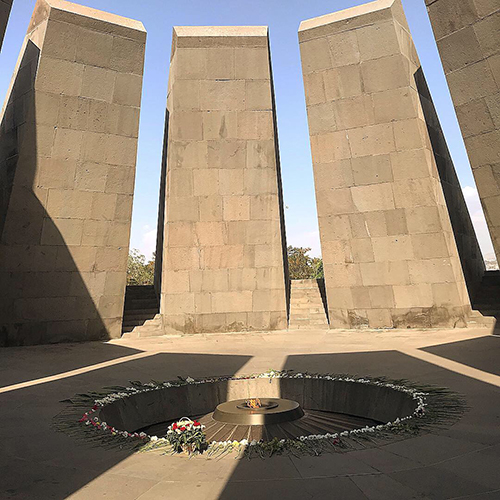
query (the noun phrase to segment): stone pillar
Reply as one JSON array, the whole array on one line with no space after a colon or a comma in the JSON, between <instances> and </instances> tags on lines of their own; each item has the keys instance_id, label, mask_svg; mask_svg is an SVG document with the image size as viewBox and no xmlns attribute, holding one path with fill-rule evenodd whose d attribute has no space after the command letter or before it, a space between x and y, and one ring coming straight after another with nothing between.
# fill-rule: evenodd
<instances>
[{"instance_id":1,"label":"stone pillar","mask_svg":"<svg viewBox=\"0 0 500 500\"><path fill-rule=\"evenodd\" d=\"M468 153L474 176L498 262L500 262L500 1L462 0L425 0L453 101Z\"/></svg>"},{"instance_id":2,"label":"stone pillar","mask_svg":"<svg viewBox=\"0 0 500 500\"><path fill-rule=\"evenodd\" d=\"M168 132L164 162L166 177L166 206L163 242L161 294L161 311L166 331L190 333L224 331L270 330L287 328L284 262L286 247L284 232L281 185L267 27L174 27L167 106Z\"/></svg>"},{"instance_id":3,"label":"stone pillar","mask_svg":"<svg viewBox=\"0 0 500 500\"><path fill-rule=\"evenodd\" d=\"M60 0L38 0L19 59L1 116L0 149L0 344L17 345L120 337L126 274L134 181L144 53L146 34L141 23Z\"/></svg>"},{"instance_id":4,"label":"stone pillar","mask_svg":"<svg viewBox=\"0 0 500 500\"><path fill-rule=\"evenodd\" d=\"M301 24L299 34L316 190L317 206L331 327L419 327L464 325L470 305L456 244L441 182L447 176L449 198L462 212L457 218L457 232L465 233L464 258L478 247L452 165L443 148L439 151L434 150L429 137L428 127L440 128L435 115L435 123L426 123L422 98L429 100L418 83L423 77L400 0L379 0L367 4L306 21ZM440 167L435 166L438 156L442 156Z\"/></svg>"},{"instance_id":5,"label":"stone pillar","mask_svg":"<svg viewBox=\"0 0 500 500\"><path fill-rule=\"evenodd\" d=\"M4 37L9 17L13 1L14 0L0 0L0 50L1 50Z\"/></svg>"}]
</instances>

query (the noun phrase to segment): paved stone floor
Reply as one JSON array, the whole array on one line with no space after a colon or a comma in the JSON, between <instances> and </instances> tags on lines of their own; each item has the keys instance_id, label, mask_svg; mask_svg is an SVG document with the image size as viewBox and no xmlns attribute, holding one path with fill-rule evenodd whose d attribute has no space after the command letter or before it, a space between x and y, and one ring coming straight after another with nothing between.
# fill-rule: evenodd
<instances>
[{"instance_id":1,"label":"paved stone floor","mask_svg":"<svg viewBox=\"0 0 500 500\"><path fill-rule=\"evenodd\" d=\"M500 475L497 470L500 452L500 340L487 329L458 329L417 331L296 331L273 333L210 335L175 338L162 338L2 349L0 353L0 499L171 499L175 500L220 499L361 499L379 500L423 498L432 499L500 499ZM466 395L470 409L454 426L401 441L385 443L377 448L298 459L279 456L268 460L236 460L231 456L218 460L164 456L157 453L132 454L128 451L100 449L51 430L52 419L63 407L59 401L76 393L112 385L124 385L130 380L168 379L190 375L195 377L264 371L272 368L335 372L409 379L448 387Z\"/></svg>"}]
</instances>

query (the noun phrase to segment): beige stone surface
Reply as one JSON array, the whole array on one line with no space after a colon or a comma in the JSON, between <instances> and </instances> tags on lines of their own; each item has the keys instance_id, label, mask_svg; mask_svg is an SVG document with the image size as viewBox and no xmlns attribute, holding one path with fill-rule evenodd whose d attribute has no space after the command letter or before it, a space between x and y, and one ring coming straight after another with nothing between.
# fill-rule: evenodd
<instances>
[{"instance_id":1,"label":"beige stone surface","mask_svg":"<svg viewBox=\"0 0 500 500\"><path fill-rule=\"evenodd\" d=\"M161 194L158 251L161 256L161 281L160 310L166 332L200 333L209 331L271 330L287 328L287 315L283 251L285 244L280 171L276 148L274 96L271 78L267 27L216 27L175 27L174 31L167 103L166 154L163 160L164 183Z\"/></svg>"},{"instance_id":2,"label":"beige stone surface","mask_svg":"<svg viewBox=\"0 0 500 500\"><path fill-rule=\"evenodd\" d=\"M3 349L0 367L0 435L2 439L0 498L40 499L48 497L86 500L90 498L204 500L229 500L254 497L257 490L261 498L302 499L306 496L320 498L406 500L417 498L444 498L496 499L500 484L497 471L500 407L498 364L500 341L488 329L470 328L449 330L348 331L294 330L286 332L198 335L130 340L121 339L108 342ZM243 376L267 371L271 368L300 372L346 374L414 381L418 384L450 388L465 397L469 409L455 421L423 430L418 434L364 442L358 449L309 457L277 456L264 459L237 459L235 454L219 457L172 455L159 452L134 453L129 447L112 447L57 431L54 425L54 415L64 407L61 401L78 393L101 390L108 385L128 386L130 378L142 382L176 380L177 376L199 378L232 375ZM384 326L383 310L372 309L369 314ZM52 322L51 329L62 332L59 322ZM230 317L236 322L241 321L236 313ZM232 392L239 386L229 385Z\"/></svg>"},{"instance_id":3,"label":"beige stone surface","mask_svg":"<svg viewBox=\"0 0 500 500\"><path fill-rule=\"evenodd\" d=\"M2 281L23 283L22 289L8 286L0 298L0 345L19 345L120 337L134 184L139 110L146 33L141 23L60 0L38 0L0 119L0 172L2 191L0 203L0 274Z\"/></svg>"},{"instance_id":4,"label":"beige stone surface","mask_svg":"<svg viewBox=\"0 0 500 500\"><path fill-rule=\"evenodd\" d=\"M449 0L425 1L455 108L464 139L472 169L497 258L500 262L500 144L499 140L500 114L500 77L498 72L500 17L500 5L496 1L465 0L458 5Z\"/></svg>"},{"instance_id":5,"label":"beige stone surface","mask_svg":"<svg viewBox=\"0 0 500 500\"><path fill-rule=\"evenodd\" d=\"M13 0L0 0L0 51L2 46L2 45L7 25Z\"/></svg>"},{"instance_id":6,"label":"beige stone surface","mask_svg":"<svg viewBox=\"0 0 500 500\"><path fill-rule=\"evenodd\" d=\"M484 272L484 265L460 188L404 16L400 0L379 0L370 3L303 22L299 30L299 37L315 180L318 215L331 327L361 328L366 327L463 326L470 309L468 294L475 290Z\"/></svg>"}]
</instances>

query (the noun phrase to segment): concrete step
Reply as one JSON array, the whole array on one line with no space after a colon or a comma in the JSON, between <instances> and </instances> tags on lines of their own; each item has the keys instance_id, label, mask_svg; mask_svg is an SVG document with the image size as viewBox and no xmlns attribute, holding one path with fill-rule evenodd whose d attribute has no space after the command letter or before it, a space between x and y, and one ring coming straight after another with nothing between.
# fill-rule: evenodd
<instances>
[{"instance_id":1,"label":"concrete step","mask_svg":"<svg viewBox=\"0 0 500 500\"><path fill-rule=\"evenodd\" d=\"M156 293L152 285L144 286L127 286L126 290L122 328L122 332L125 338L137 338L138 335L144 333L150 329L154 331L161 330L161 316L158 315L159 309Z\"/></svg>"},{"instance_id":2,"label":"concrete step","mask_svg":"<svg viewBox=\"0 0 500 500\"><path fill-rule=\"evenodd\" d=\"M131 299L126 297L125 300L125 309L134 309L138 308L147 309L153 308L158 306L157 298L135 298Z\"/></svg>"},{"instance_id":3,"label":"concrete step","mask_svg":"<svg viewBox=\"0 0 500 500\"><path fill-rule=\"evenodd\" d=\"M494 326L496 322L496 318L492 315L483 315L480 311L472 310L470 315L467 321L468 326L471 327L476 325L479 326ZM498 318L500 318L500 314L498 314Z\"/></svg>"},{"instance_id":4,"label":"concrete step","mask_svg":"<svg viewBox=\"0 0 500 500\"><path fill-rule=\"evenodd\" d=\"M296 318L290 318L289 321L290 324L304 324L319 325L323 324L326 325L328 324L326 318L327 317L314 319L308 318L300 318L294 317Z\"/></svg>"},{"instance_id":5,"label":"concrete step","mask_svg":"<svg viewBox=\"0 0 500 500\"><path fill-rule=\"evenodd\" d=\"M312 279L307 280L291 280L290 304L289 329L309 329L328 328L328 323L318 280Z\"/></svg>"},{"instance_id":6,"label":"concrete step","mask_svg":"<svg viewBox=\"0 0 500 500\"><path fill-rule=\"evenodd\" d=\"M145 323L139 326L126 326L122 328L123 333L122 338L138 338L160 336L164 334L162 327L161 315L157 315L154 319L146 321Z\"/></svg>"},{"instance_id":7,"label":"concrete step","mask_svg":"<svg viewBox=\"0 0 500 500\"><path fill-rule=\"evenodd\" d=\"M133 309L125 310L124 313L124 318L131 319L150 319L150 317L154 317L158 312L158 310L155 306L155 308L143 309Z\"/></svg>"},{"instance_id":8,"label":"concrete step","mask_svg":"<svg viewBox=\"0 0 500 500\"><path fill-rule=\"evenodd\" d=\"M132 327L144 325L147 320L150 320L154 318L154 316L149 316L149 317L141 319L124 319L122 324L122 328L132 326Z\"/></svg>"}]
</instances>

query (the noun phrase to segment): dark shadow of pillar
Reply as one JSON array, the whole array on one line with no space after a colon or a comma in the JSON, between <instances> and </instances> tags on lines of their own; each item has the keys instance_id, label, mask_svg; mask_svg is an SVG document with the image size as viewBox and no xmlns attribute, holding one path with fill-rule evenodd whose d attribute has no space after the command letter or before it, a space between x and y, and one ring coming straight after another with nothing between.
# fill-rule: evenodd
<instances>
[{"instance_id":1,"label":"dark shadow of pillar","mask_svg":"<svg viewBox=\"0 0 500 500\"><path fill-rule=\"evenodd\" d=\"M426 81L421 66L414 75L419 97L422 107L435 161L447 208L469 296L472 301L485 272L485 265L475 232L455 169L452 161Z\"/></svg>"},{"instance_id":2,"label":"dark shadow of pillar","mask_svg":"<svg viewBox=\"0 0 500 500\"><path fill-rule=\"evenodd\" d=\"M288 256L286 234L283 191L280 156L279 148L278 129L276 111L276 105L273 74L271 56L270 41L268 36L269 69L270 73L271 99L273 114L274 143L275 149L276 169L278 192L279 211L280 217L281 239L282 247L283 263L285 286L287 321L289 321L290 313L291 282L289 276Z\"/></svg>"},{"instance_id":3,"label":"dark shadow of pillar","mask_svg":"<svg viewBox=\"0 0 500 500\"><path fill-rule=\"evenodd\" d=\"M169 115L168 109L166 109L165 117L164 136L162 155L162 160L160 178L160 185L158 209L157 237L156 242L155 264L154 277L154 287L160 303L162 280L163 257L165 222L166 190L168 147Z\"/></svg>"}]
</instances>

